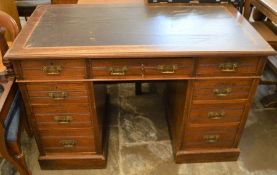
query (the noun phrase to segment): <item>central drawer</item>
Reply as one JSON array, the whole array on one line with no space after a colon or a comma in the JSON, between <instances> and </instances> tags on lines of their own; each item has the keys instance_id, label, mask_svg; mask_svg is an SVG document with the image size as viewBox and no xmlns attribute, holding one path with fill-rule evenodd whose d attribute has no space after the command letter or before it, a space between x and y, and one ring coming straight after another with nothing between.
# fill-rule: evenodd
<instances>
[{"instance_id":1,"label":"central drawer","mask_svg":"<svg viewBox=\"0 0 277 175\"><path fill-rule=\"evenodd\" d=\"M173 79L184 78L189 77L193 75L194 65L193 58L165 58L163 59L133 59L99 60L92 60L92 77L95 79L132 79L130 78L139 79L145 79L149 78L164 79L162 78Z\"/></svg>"},{"instance_id":2,"label":"central drawer","mask_svg":"<svg viewBox=\"0 0 277 175\"><path fill-rule=\"evenodd\" d=\"M171 58L169 59L157 59L147 60L143 60L143 74L145 78L175 78L181 78L190 77L193 75L194 63L194 62L192 58Z\"/></svg>"},{"instance_id":3,"label":"central drawer","mask_svg":"<svg viewBox=\"0 0 277 175\"><path fill-rule=\"evenodd\" d=\"M107 59L109 60L92 60L91 66L92 68L92 77L95 79L114 79L112 78L120 79L137 78L141 78L142 73L141 72L141 61L137 59L130 60L126 59L119 59L113 60Z\"/></svg>"}]
</instances>

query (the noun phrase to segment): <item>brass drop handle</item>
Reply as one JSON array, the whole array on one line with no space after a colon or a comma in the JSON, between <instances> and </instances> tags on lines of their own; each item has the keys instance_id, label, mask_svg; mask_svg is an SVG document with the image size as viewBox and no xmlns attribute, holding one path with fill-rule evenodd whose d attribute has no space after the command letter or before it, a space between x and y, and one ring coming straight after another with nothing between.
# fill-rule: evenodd
<instances>
[{"instance_id":1,"label":"brass drop handle","mask_svg":"<svg viewBox=\"0 0 277 175\"><path fill-rule=\"evenodd\" d=\"M43 66L42 69L42 71L48 75L59 75L63 69L64 68L60 65L46 65L48 66Z\"/></svg>"},{"instance_id":2,"label":"brass drop handle","mask_svg":"<svg viewBox=\"0 0 277 175\"><path fill-rule=\"evenodd\" d=\"M208 114L208 118L214 120L219 120L225 117L225 112L209 112Z\"/></svg>"},{"instance_id":3,"label":"brass drop handle","mask_svg":"<svg viewBox=\"0 0 277 175\"><path fill-rule=\"evenodd\" d=\"M218 142L220 137L219 135L204 135L203 138L206 143L212 143L210 144Z\"/></svg>"},{"instance_id":4,"label":"brass drop handle","mask_svg":"<svg viewBox=\"0 0 277 175\"><path fill-rule=\"evenodd\" d=\"M128 70L127 66L122 66L124 67L111 67L109 68L110 74L110 75L115 76L122 76L126 75L126 73Z\"/></svg>"},{"instance_id":5,"label":"brass drop handle","mask_svg":"<svg viewBox=\"0 0 277 175\"><path fill-rule=\"evenodd\" d=\"M51 92L48 94L49 96L50 97L54 100L64 100L66 98L68 94L65 92Z\"/></svg>"},{"instance_id":6,"label":"brass drop handle","mask_svg":"<svg viewBox=\"0 0 277 175\"><path fill-rule=\"evenodd\" d=\"M178 68L178 66L176 65L160 65L159 64L158 69L160 72L160 73L165 74L174 74Z\"/></svg>"},{"instance_id":7,"label":"brass drop handle","mask_svg":"<svg viewBox=\"0 0 277 175\"><path fill-rule=\"evenodd\" d=\"M70 124L72 122L73 118L70 116L55 116L54 119L55 122L59 124Z\"/></svg>"},{"instance_id":8,"label":"brass drop handle","mask_svg":"<svg viewBox=\"0 0 277 175\"><path fill-rule=\"evenodd\" d=\"M231 88L225 88L223 89L214 89L213 91L215 96L220 97L225 97L231 94L232 90Z\"/></svg>"},{"instance_id":9,"label":"brass drop handle","mask_svg":"<svg viewBox=\"0 0 277 175\"><path fill-rule=\"evenodd\" d=\"M238 67L238 63L221 63L223 64L219 64L219 66L218 66L221 71L224 72L235 72L236 71Z\"/></svg>"},{"instance_id":10,"label":"brass drop handle","mask_svg":"<svg viewBox=\"0 0 277 175\"><path fill-rule=\"evenodd\" d=\"M65 148L72 148L76 146L77 142L76 140L61 140L59 143Z\"/></svg>"}]
</instances>

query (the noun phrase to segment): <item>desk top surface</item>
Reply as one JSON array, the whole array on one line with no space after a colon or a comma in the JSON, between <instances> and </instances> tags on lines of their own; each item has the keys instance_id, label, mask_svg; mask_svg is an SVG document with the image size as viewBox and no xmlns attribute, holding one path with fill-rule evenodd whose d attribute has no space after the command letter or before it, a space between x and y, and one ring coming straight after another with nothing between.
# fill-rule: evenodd
<instances>
[{"instance_id":1,"label":"desk top surface","mask_svg":"<svg viewBox=\"0 0 277 175\"><path fill-rule=\"evenodd\" d=\"M250 55L270 55L276 53L264 40L234 8L228 5L190 6L180 6L176 5L166 6L162 5L158 6L124 5L66 5L44 6L38 8L30 19L25 27L6 56L11 59L53 57L79 57L102 58L119 57L117 58L130 57L151 57L155 56L159 57L172 56L202 56L226 54L239 55L247 54Z\"/></svg>"}]
</instances>

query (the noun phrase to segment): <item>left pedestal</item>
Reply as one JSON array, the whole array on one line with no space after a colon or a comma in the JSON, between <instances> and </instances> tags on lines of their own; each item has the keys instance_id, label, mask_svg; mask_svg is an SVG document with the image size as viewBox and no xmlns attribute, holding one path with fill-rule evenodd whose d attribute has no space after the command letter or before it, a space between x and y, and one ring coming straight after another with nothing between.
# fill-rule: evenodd
<instances>
[{"instance_id":1,"label":"left pedestal","mask_svg":"<svg viewBox=\"0 0 277 175\"><path fill-rule=\"evenodd\" d=\"M29 118L35 132L35 136L40 153L39 161L42 169L73 169L96 168L104 168L106 165L105 137L103 126L105 116L106 94L106 87L89 81L82 81L86 76L86 70L85 61L79 60L70 60L66 61L58 60L51 60L47 61L26 61L22 62L20 67L23 79L28 80L19 84L29 116Z\"/></svg>"}]
</instances>

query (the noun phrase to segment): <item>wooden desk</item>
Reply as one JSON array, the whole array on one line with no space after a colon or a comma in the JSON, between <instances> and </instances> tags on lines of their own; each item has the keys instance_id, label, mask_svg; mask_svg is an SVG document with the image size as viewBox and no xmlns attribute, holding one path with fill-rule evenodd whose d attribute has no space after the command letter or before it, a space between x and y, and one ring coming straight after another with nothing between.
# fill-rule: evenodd
<instances>
[{"instance_id":1,"label":"wooden desk","mask_svg":"<svg viewBox=\"0 0 277 175\"><path fill-rule=\"evenodd\" d=\"M115 5L72 5L46 6L38 8L5 57L13 62L19 84L30 119L31 119L40 153L39 159L41 167L47 169L82 168L96 167L103 168L106 163L106 157L105 116L109 114L105 107L106 92L105 85L106 81L149 81L162 80L167 82L167 107L169 123L175 160L177 163L192 162L225 161L237 160L240 151L238 145L248 114L267 56L276 53L243 17L232 6L226 5L198 5L182 6L174 5L166 6L162 5L146 6L127 4Z\"/></svg>"}]
</instances>

